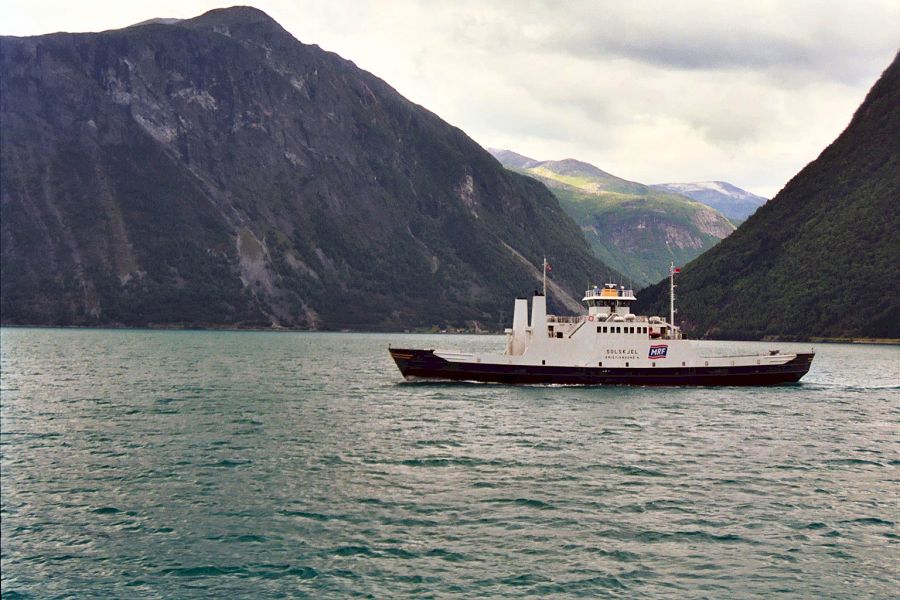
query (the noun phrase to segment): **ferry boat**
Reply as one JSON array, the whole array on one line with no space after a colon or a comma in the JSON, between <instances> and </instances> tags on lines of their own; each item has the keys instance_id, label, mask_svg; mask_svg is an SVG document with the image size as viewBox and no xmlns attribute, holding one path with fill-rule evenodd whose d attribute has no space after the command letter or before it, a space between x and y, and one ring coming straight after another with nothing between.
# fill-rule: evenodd
<instances>
[{"instance_id":1,"label":"ferry boat","mask_svg":"<svg viewBox=\"0 0 900 600\"><path fill-rule=\"evenodd\" d=\"M786 353L773 349L764 354L731 356L701 356L691 342L684 338L674 319L674 277L680 270L670 265L670 314L668 320L658 316L642 316L631 313L631 304L637 300L633 290L611 283L587 289L582 300L587 306L587 314L576 316L553 316L546 313L546 259L544 265L544 292L533 295L529 320L527 298L515 299L512 328L506 329L507 341L504 353L479 354L431 349L388 348L390 353L405 379L465 381L516 384L613 385L646 385L754 386L796 383L809 371L815 353Z\"/></svg>"}]
</instances>

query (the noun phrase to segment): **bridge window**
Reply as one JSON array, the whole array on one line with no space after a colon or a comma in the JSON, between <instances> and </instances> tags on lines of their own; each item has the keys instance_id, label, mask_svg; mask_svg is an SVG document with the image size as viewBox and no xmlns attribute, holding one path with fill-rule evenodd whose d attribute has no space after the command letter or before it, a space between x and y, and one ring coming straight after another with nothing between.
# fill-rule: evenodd
<instances>
[{"instance_id":1,"label":"bridge window","mask_svg":"<svg viewBox=\"0 0 900 600\"><path fill-rule=\"evenodd\" d=\"M597 326L597 333L601 333L601 326Z\"/></svg>"}]
</instances>

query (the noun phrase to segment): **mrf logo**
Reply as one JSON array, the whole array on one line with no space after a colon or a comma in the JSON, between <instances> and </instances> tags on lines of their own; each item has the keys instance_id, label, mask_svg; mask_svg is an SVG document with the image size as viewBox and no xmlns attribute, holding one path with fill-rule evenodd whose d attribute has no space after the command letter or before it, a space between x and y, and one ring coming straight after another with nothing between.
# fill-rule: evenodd
<instances>
[{"instance_id":1,"label":"mrf logo","mask_svg":"<svg viewBox=\"0 0 900 600\"><path fill-rule=\"evenodd\" d=\"M665 358L667 354L668 345L653 345L650 346L648 358L653 359Z\"/></svg>"}]
</instances>

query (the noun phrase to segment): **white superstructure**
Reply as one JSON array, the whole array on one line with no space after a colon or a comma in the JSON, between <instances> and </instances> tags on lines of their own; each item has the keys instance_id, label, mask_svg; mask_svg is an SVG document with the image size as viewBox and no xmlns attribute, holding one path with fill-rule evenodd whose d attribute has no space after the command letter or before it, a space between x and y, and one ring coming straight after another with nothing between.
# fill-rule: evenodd
<instances>
[{"instance_id":1,"label":"white superstructure","mask_svg":"<svg viewBox=\"0 0 900 600\"><path fill-rule=\"evenodd\" d=\"M635 315L630 308L637 299L633 291L620 285L609 283L586 290L582 301L587 305L587 314L576 316L547 315L546 295L538 294L532 298L530 316L527 298L515 299L512 328L506 330L507 342L504 354L474 354L437 350L433 354L450 362L469 362L505 365L580 367L623 369L721 367L786 364L796 355L776 352L760 355L721 357L701 357L690 341L684 339L681 330L663 317ZM672 277L672 294L675 289Z\"/></svg>"},{"instance_id":2,"label":"white superstructure","mask_svg":"<svg viewBox=\"0 0 900 600\"><path fill-rule=\"evenodd\" d=\"M549 265L544 260L544 293L533 295L530 314L527 298L515 300L512 329L507 329L506 349L502 354L479 354L431 349L389 348L389 352L405 378L487 382L511 384L637 385L775 385L798 382L810 369L815 353L790 354L774 351L759 355L702 357L674 324L674 276L681 271L670 265L670 316L668 321L660 317L635 315L631 309L636 298L632 290L609 283L587 289L582 300L587 305L587 314L572 316L547 315L546 274Z\"/></svg>"}]
</instances>

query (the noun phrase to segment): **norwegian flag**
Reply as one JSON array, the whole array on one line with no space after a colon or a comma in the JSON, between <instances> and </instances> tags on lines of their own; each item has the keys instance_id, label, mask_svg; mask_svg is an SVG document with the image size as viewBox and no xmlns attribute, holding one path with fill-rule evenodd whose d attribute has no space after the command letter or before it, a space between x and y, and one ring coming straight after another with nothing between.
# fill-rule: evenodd
<instances>
[{"instance_id":1,"label":"norwegian flag","mask_svg":"<svg viewBox=\"0 0 900 600\"><path fill-rule=\"evenodd\" d=\"M678 274L681 272L681 268L679 267L672 267L672 273L674 274Z\"/></svg>"}]
</instances>

